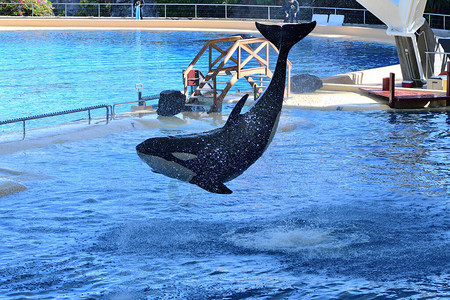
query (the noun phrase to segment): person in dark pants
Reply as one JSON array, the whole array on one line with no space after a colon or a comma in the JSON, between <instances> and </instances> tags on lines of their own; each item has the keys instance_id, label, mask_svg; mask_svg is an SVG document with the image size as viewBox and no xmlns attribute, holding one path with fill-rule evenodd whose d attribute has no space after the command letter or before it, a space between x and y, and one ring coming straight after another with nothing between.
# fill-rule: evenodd
<instances>
[{"instance_id":1,"label":"person in dark pants","mask_svg":"<svg viewBox=\"0 0 450 300\"><path fill-rule=\"evenodd\" d=\"M299 4L297 0L288 0L285 4L285 10L284 8L285 16L284 22L292 23L296 23L299 10Z\"/></svg>"},{"instance_id":2,"label":"person in dark pants","mask_svg":"<svg viewBox=\"0 0 450 300\"><path fill-rule=\"evenodd\" d=\"M144 3L144 0L134 0L134 7L136 14L136 16L135 14L137 20L143 18L142 13L142 7Z\"/></svg>"}]
</instances>

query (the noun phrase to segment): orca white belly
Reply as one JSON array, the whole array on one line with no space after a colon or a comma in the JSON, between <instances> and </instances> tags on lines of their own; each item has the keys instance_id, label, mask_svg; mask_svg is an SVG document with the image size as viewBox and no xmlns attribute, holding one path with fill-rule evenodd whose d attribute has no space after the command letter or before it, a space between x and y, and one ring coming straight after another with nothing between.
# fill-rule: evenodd
<instances>
[{"instance_id":1,"label":"orca white belly","mask_svg":"<svg viewBox=\"0 0 450 300\"><path fill-rule=\"evenodd\" d=\"M169 161L160 157L152 155L148 155L138 152L138 156L146 163L148 164L153 171L160 173L169 177L188 182L197 174L189 169L173 161Z\"/></svg>"}]
</instances>

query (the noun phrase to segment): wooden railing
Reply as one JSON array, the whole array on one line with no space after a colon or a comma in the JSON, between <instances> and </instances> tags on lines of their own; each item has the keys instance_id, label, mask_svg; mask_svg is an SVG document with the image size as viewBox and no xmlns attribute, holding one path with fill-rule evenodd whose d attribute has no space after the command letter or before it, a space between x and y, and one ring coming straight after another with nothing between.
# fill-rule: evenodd
<instances>
[{"instance_id":1,"label":"wooden railing","mask_svg":"<svg viewBox=\"0 0 450 300\"><path fill-rule=\"evenodd\" d=\"M253 88L255 84L255 80L253 80L252 75L259 74L263 74L272 79L272 72L269 68L270 58L269 51L271 46L278 54L277 48L267 40L263 38L253 38L245 39L240 36L232 36L232 37L209 40L203 47L188 66L183 72L184 92L187 98L191 99L195 98L199 91L206 85L210 85L213 96L213 104L210 111L219 111L226 95L233 85L241 78L246 78ZM204 79L202 80L194 93L189 98L188 89L188 74L193 69L200 59L208 51L208 71ZM232 76L221 93L218 93L217 84L217 75L227 73ZM287 96L289 95L290 87L290 72L292 65L288 60ZM256 60L257 67L248 67L249 63ZM214 52L217 52L218 56L214 58ZM244 53L249 55L245 58ZM255 44L257 48L253 48Z\"/></svg>"}]
</instances>

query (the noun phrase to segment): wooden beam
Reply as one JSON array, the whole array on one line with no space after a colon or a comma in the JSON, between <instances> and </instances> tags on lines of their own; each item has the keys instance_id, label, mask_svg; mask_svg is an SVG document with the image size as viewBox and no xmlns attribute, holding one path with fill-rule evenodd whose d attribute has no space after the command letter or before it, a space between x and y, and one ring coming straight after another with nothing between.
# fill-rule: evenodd
<instances>
[{"instance_id":1,"label":"wooden beam","mask_svg":"<svg viewBox=\"0 0 450 300\"><path fill-rule=\"evenodd\" d=\"M243 39L239 36L210 40L201 50L183 74L183 79L185 86L185 94L187 91L187 75L207 49L209 50L208 73L198 87L199 88L209 85L214 90L214 103L209 111L220 111L223 100L230 89L240 78L256 74L264 74L271 78L273 75L269 67L269 44L278 54L278 50L273 44L262 38L247 39ZM221 93L217 93L217 82L216 77L219 73L230 71L236 72L227 84L225 88ZM260 67L245 68L246 65L254 59ZM220 48L227 45L216 45L224 42L234 42L226 49ZM243 56L242 49L250 55L242 62ZM287 61L288 69L288 77L290 77L291 62ZM214 58L213 52L215 49L219 54L217 58ZM290 79L288 78L287 86L289 91L290 85ZM253 44L257 44L256 49L253 49ZM231 59L231 66L226 66ZM265 48L265 53L260 52ZM237 50L236 57L233 56Z\"/></svg>"},{"instance_id":2,"label":"wooden beam","mask_svg":"<svg viewBox=\"0 0 450 300\"><path fill-rule=\"evenodd\" d=\"M268 60L265 60L257 54L267 45L267 42L263 42L258 48L254 50L248 45L243 45L243 47L242 47L246 52L250 54L250 56L242 63L242 67L246 65L252 58L255 58L259 63L264 65L268 65Z\"/></svg>"},{"instance_id":3,"label":"wooden beam","mask_svg":"<svg viewBox=\"0 0 450 300\"><path fill-rule=\"evenodd\" d=\"M233 48L234 44L233 44L225 50L225 51L221 49L221 48L214 44L211 46L222 54L211 64L213 66L218 62L225 56L229 53L229 51ZM237 64L238 62L234 57L229 58Z\"/></svg>"},{"instance_id":4,"label":"wooden beam","mask_svg":"<svg viewBox=\"0 0 450 300\"><path fill-rule=\"evenodd\" d=\"M246 69L242 69L240 72L240 73L242 77L247 76L254 74L264 74L265 72L265 67L254 67L256 68Z\"/></svg>"}]
</instances>

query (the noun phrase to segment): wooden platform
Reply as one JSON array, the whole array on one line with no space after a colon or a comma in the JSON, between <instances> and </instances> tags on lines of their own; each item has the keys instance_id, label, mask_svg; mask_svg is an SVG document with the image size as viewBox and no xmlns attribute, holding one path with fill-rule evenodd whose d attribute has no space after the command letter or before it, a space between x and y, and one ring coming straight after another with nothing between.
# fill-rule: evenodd
<instances>
[{"instance_id":1,"label":"wooden platform","mask_svg":"<svg viewBox=\"0 0 450 300\"><path fill-rule=\"evenodd\" d=\"M385 85L385 81L383 78L383 89L373 89L361 88L362 91L388 99L390 108L424 108L430 101L435 102L431 106L450 106L450 80L447 80L447 89L446 94L439 94L424 90L413 90L405 89L399 90L395 88L395 74L390 72L390 77L388 78L388 84ZM447 73L450 74L450 62L447 62Z\"/></svg>"},{"instance_id":2,"label":"wooden platform","mask_svg":"<svg viewBox=\"0 0 450 300\"><path fill-rule=\"evenodd\" d=\"M447 106L450 101L450 97L444 94L438 94L430 92L425 91L409 90L395 90L394 95L392 101L390 98L390 91L386 91L381 89L376 89L360 88L360 90L367 92L370 94L378 96L385 98L389 101L389 105L394 108L422 108L426 105L431 101L446 101Z\"/></svg>"}]
</instances>

